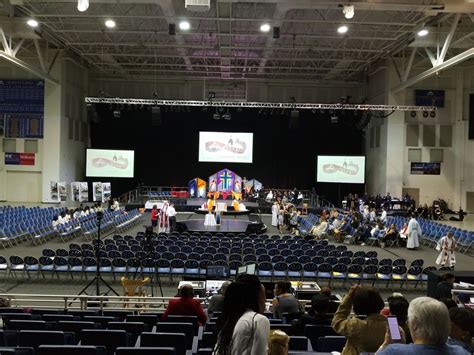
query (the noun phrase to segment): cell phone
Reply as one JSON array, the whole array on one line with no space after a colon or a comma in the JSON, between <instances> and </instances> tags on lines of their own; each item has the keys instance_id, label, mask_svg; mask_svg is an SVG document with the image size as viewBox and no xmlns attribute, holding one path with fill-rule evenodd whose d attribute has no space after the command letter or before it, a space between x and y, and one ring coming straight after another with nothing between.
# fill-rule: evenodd
<instances>
[{"instance_id":1,"label":"cell phone","mask_svg":"<svg viewBox=\"0 0 474 355\"><path fill-rule=\"evenodd\" d=\"M390 336L393 342L401 342L402 340L397 318L396 316L388 316L387 319Z\"/></svg>"}]
</instances>

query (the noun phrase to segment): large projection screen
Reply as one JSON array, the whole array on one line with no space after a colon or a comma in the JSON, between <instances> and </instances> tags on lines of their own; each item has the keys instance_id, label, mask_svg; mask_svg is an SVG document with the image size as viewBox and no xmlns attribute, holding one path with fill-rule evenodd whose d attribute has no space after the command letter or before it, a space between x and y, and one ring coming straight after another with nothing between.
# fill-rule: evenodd
<instances>
[{"instance_id":1,"label":"large projection screen","mask_svg":"<svg viewBox=\"0 0 474 355\"><path fill-rule=\"evenodd\" d=\"M218 132L199 132L199 162L219 162L242 163L252 163L253 153L253 133Z\"/></svg>"},{"instance_id":2,"label":"large projection screen","mask_svg":"<svg viewBox=\"0 0 474 355\"><path fill-rule=\"evenodd\" d=\"M126 150L109 150L87 149L86 164L86 177L109 177L130 178L134 178L134 151Z\"/></svg>"},{"instance_id":3,"label":"large projection screen","mask_svg":"<svg viewBox=\"0 0 474 355\"><path fill-rule=\"evenodd\" d=\"M365 183L365 156L317 156L317 182L344 183Z\"/></svg>"}]
</instances>

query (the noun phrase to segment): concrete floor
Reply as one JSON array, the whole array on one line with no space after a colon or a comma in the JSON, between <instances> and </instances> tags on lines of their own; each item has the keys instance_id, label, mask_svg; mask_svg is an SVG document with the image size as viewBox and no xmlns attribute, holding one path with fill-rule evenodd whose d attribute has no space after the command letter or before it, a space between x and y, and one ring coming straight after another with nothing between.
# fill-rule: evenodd
<instances>
[{"instance_id":1,"label":"concrete floor","mask_svg":"<svg viewBox=\"0 0 474 355\"><path fill-rule=\"evenodd\" d=\"M0 293L29 294L60 294L75 295L87 284L87 280L72 280L66 275L59 280L53 279L50 275L46 275L46 280L35 276L31 279L21 277L15 278L0 274ZM422 246L416 251L410 251L405 248L394 248L382 249L374 247L348 245L348 249L354 251L362 250L366 251L373 249L377 250L379 259L386 258L405 258L409 264L414 259L425 259L425 266L433 265L438 254L436 250ZM46 248L63 248L68 249L68 244L55 240L39 246L32 246L27 243L0 251L0 254L8 259L11 255L17 255L23 257L28 255L37 257L41 256L41 251ZM473 271L473 256L457 253L457 261L456 270L462 270ZM163 289L164 296L175 296L177 287L177 278L172 282L164 278ZM149 216L145 215L141 223L124 234L134 235L139 231L144 231L144 226L149 224ZM419 287L416 290L412 288L403 291L410 299L426 294L425 290ZM262 214L261 219L268 227L268 235L277 234L276 228L271 226L271 216ZM457 227L474 229L474 215L469 215L463 223L457 222ZM197 215L190 213L179 213L178 221L189 219L204 219L204 216ZM118 281L114 282L109 275L103 276L115 288L118 293L122 295L122 288ZM384 284L381 289L383 295L388 297L394 290L387 290ZM333 285L342 294L348 287ZM93 286L87 293L94 294ZM82 243L78 239L71 242ZM114 232L105 237L110 238ZM242 219L247 219L247 216L241 216ZM444 222L450 224L456 222ZM102 288L100 292L106 292Z\"/></svg>"}]
</instances>

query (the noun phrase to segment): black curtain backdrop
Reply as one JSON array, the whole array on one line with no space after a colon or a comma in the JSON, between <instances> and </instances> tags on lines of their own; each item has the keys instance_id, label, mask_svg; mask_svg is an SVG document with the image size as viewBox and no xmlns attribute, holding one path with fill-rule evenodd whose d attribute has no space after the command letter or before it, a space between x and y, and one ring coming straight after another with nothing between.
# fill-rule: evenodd
<instances>
[{"instance_id":1,"label":"black curtain backdrop","mask_svg":"<svg viewBox=\"0 0 474 355\"><path fill-rule=\"evenodd\" d=\"M290 128L290 112L252 109L231 110L232 120L215 120L211 118L216 108L178 108L161 107L161 125L153 125L152 116L150 107L120 108L121 113L120 117L114 117L113 110L118 108L107 105L96 105L97 119L92 122L91 131L91 148L100 149L135 150L135 169L134 178L87 178L89 182L95 181L112 182L112 196L117 196L134 188L140 183L155 186L186 186L190 179L197 177L207 180L210 175L223 168L227 168L248 179L255 178L262 182L265 188L286 188L311 189L315 187L317 193L335 202L350 192L362 193L365 185L359 184L316 183L316 164L318 155L363 155L363 133L354 127L360 117L351 112L339 112L339 123L331 123L329 112L300 111L297 128ZM253 164L233 163L199 163L198 158L199 131L250 132L254 133Z\"/></svg>"}]
</instances>

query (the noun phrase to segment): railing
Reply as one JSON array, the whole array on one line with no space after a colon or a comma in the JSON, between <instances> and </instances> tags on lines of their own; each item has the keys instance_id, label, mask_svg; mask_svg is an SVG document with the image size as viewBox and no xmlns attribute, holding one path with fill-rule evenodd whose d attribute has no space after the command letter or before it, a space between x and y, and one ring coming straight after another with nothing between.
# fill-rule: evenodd
<instances>
[{"instance_id":1,"label":"railing","mask_svg":"<svg viewBox=\"0 0 474 355\"><path fill-rule=\"evenodd\" d=\"M104 296L82 295L62 295L40 294L22 294L0 293L0 298L10 299L11 307L26 308L54 309L75 310L124 310L146 312L150 312L160 310L164 310L168 304L169 301L175 297L130 296ZM204 305L208 305L209 297L195 298ZM298 300L304 307L311 302L310 300ZM271 303L272 299L268 299L266 303Z\"/></svg>"}]
</instances>

